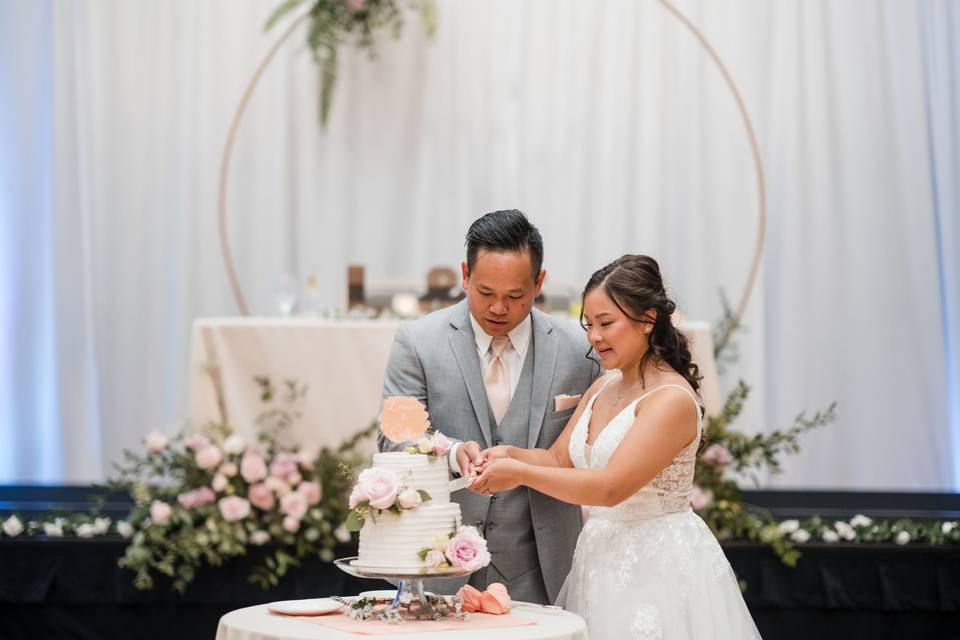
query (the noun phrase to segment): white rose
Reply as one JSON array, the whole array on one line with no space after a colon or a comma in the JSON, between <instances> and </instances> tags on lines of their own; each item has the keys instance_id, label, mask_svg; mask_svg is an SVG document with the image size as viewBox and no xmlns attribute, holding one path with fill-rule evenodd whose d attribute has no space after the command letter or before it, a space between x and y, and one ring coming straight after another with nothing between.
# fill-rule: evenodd
<instances>
[{"instance_id":1,"label":"white rose","mask_svg":"<svg viewBox=\"0 0 960 640\"><path fill-rule=\"evenodd\" d=\"M840 537L847 541L854 540L856 536L855 531L851 525L845 522L837 521L834 525L835 528Z\"/></svg>"},{"instance_id":2,"label":"white rose","mask_svg":"<svg viewBox=\"0 0 960 640\"><path fill-rule=\"evenodd\" d=\"M92 538L96 534L96 530L94 525L90 523L83 523L77 527L76 532L78 537L83 538Z\"/></svg>"},{"instance_id":3,"label":"white rose","mask_svg":"<svg viewBox=\"0 0 960 640\"><path fill-rule=\"evenodd\" d=\"M942 522L942 533L945 535L949 534L957 526L957 522Z\"/></svg>"},{"instance_id":4,"label":"white rose","mask_svg":"<svg viewBox=\"0 0 960 640\"><path fill-rule=\"evenodd\" d=\"M910 534L906 531L902 531L898 533L895 539L896 544L900 545L904 545L908 543L911 539Z\"/></svg>"},{"instance_id":5,"label":"white rose","mask_svg":"<svg viewBox=\"0 0 960 640\"><path fill-rule=\"evenodd\" d=\"M795 532L799 529L799 521L795 519L787 520L779 523L779 529L782 534L791 534Z\"/></svg>"},{"instance_id":6,"label":"white rose","mask_svg":"<svg viewBox=\"0 0 960 640\"><path fill-rule=\"evenodd\" d=\"M269 541L270 537L268 532L263 530L256 530L250 534L250 542L254 545L260 546L264 544Z\"/></svg>"},{"instance_id":7,"label":"white rose","mask_svg":"<svg viewBox=\"0 0 960 640\"><path fill-rule=\"evenodd\" d=\"M61 523L58 521L56 522L49 522L43 524L44 533L49 537L63 537L63 528Z\"/></svg>"},{"instance_id":8,"label":"white rose","mask_svg":"<svg viewBox=\"0 0 960 640\"><path fill-rule=\"evenodd\" d=\"M409 488L399 494L398 499L401 508L410 509L417 507L422 502L422 498L417 490Z\"/></svg>"},{"instance_id":9,"label":"white rose","mask_svg":"<svg viewBox=\"0 0 960 640\"><path fill-rule=\"evenodd\" d=\"M24 531L24 527L21 521L17 517L16 515L13 515L3 522L2 529L5 534L10 537L15 537L19 535Z\"/></svg>"},{"instance_id":10,"label":"white rose","mask_svg":"<svg viewBox=\"0 0 960 640\"><path fill-rule=\"evenodd\" d=\"M850 524L855 527L870 527L873 523L872 519L861 514L857 514L851 519Z\"/></svg>"},{"instance_id":11,"label":"white rose","mask_svg":"<svg viewBox=\"0 0 960 640\"><path fill-rule=\"evenodd\" d=\"M334 536L339 542L344 543L351 541L351 534L349 530L342 523L334 532Z\"/></svg>"},{"instance_id":12,"label":"white rose","mask_svg":"<svg viewBox=\"0 0 960 640\"><path fill-rule=\"evenodd\" d=\"M145 443L148 451L155 454L162 452L168 446L168 440L165 435L157 431L152 431L146 436Z\"/></svg>"},{"instance_id":13,"label":"white rose","mask_svg":"<svg viewBox=\"0 0 960 640\"><path fill-rule=\"evenodd\" d=\"M807 531L802 529L798 529L791 534L790 537L793 542L801 544L808 542L811 536L811 534Z\"/></svg>"},{"instance_id":14,"label":"white rose","mask_svg":"<svg viewBox=\"0 0 960 640\"><path fill-rule=\"evenodd\" d=\"M108 533L111 522L111 518L101 517L95 519L94 523L95 533L98 535L102 535Z\"/></svg>"},{"instance_id":15,"label":"white rose","mask_svg":"<svg viewBox=\"0 0 960 640\"><path fill-rule=\"evenodd\" d=\"M128 539L132 537L134 532L132 525L126 521L119 521L116 526L117 531L123 538Z\"/></svg>"},{"instance_id":16,"label":"white rose","mask_svg":"<svg viewBox=\"0 0 960 640\"><path fill-rule=\"evenodd\" d=\"M417 447L421 454L426 454L433 452L433 445L430 439L425 436L419 439L417 443Z\"/></svg>"},{"instance_id":17,"label":"white rose","mask_svg":"<svg viewBox=\"0 0 960 640\"><path fill-rule=\"evenodd\" d=\"M244 452L246 448L246 442L244 438L235 434L228 437L223 443L224 451L228 454L238 455Z\"/></svg>"},{"instance_id":18,"label":"white rose","mask_svg":"<svg viewBox=\"0 0 960 640\"><path fill-rule=\"evenodd\" d=\"M839 536L834 530L828 529L823 532L822 537L823 540L828 543L834 543L839 541Z\"/></svg>"}]
</instances>

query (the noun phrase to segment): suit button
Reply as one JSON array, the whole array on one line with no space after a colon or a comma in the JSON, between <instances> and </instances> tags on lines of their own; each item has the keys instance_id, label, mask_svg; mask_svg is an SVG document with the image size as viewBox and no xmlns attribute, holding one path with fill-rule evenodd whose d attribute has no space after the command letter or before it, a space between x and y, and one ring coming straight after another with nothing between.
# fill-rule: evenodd
<instances>
[{"instance_id":1,"label":"suit button","mask_svg":"<svg viewBox=\"0 0 960 640\"><path fill-rule=\"evenodd\" d=\"M494 494L489 497L490 501L491 502L497 501L496 500L497 498L498 497Z\"/></svg>"}]
</instances>

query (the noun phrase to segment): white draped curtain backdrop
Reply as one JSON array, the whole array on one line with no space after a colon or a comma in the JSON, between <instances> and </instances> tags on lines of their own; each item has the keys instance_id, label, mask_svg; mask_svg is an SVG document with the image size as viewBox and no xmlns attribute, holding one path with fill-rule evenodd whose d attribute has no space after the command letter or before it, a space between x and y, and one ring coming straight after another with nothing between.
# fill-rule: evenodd
<instances>
[{"instance_id":1,"label":"white draped curtain backdrop","mask_svg":"<svg viewBox=\"0 0 960 640\"><path fill-rule=\"evenodd\" d=\"M550 286L578 291L592 271L625 252L656 256L687 317L715 321L721 316L720 289L735 301L747 276L757 223L756 185L747 141L734 104L716 69L686 30L655 1L439 1L439 27L432 41L413 15L399 40L381 36L376 59L346 49L327 130L318 126L318 71L298 32L278 54L254 95L237 140L229 189L230 231L239 277L254 313L275 314L273 299L283 273L319 274L326 306L341 306L346 296L346 263L365 264L368 280L422 281L430 266L459 264L468 223L487 211L512 207L525 211L543 232ZM0 482L81 482L103 479L123 448L137 447L144 433L184 414L189 330L194 317L235 314L216 236L216 175L230 117L250 74L278 34L261 30L276 1L0 1ZM786 427L800 411L838 402L836 423L803 437L803 448L767 486L864 489L956 490L960 485L960 167L957 117L960 10L948 1L675 0L712 41L739 83L755 124L767 171L769 218L761 276L737 339L739 360L726 369L725 388L744 378L754 388L738 427L753 433Z\"/></svg>"}]
</instances>

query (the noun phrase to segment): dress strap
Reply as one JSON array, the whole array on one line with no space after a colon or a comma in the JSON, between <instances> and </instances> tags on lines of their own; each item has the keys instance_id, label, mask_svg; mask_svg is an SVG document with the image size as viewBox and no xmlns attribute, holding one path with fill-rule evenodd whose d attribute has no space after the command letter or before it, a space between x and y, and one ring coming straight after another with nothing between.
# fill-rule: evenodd
<instances>
[{"instance_id":1,"label":"dress strap","mask_svg":"<svg viewBox=\"0 0 960 640\"><path fill-rule=\"evenodd\" d=\"M644 399L656 392L662 389L672 387L680 389L686 393L693 401L696 407L697 423L697 428L698 436L700 435L702 424L702 414L700 404L695 395L687 388L681 385L672 383L668 383L657 387L645 393L638 398L632 401L631 405L634 405Z\"/></svg>"},{"instance_id":2,"label":"dress strap","mask_svg":"<svg viewBox=\"0 0 960 640\"><path fill-rule=\"evenodd\" d=\"M591 398L588 403L587 410L591 411L594 404L596 400L599 396L608 383L612 381L616 376L609 375L595 394Z\"/></svg>"}]
</instances>

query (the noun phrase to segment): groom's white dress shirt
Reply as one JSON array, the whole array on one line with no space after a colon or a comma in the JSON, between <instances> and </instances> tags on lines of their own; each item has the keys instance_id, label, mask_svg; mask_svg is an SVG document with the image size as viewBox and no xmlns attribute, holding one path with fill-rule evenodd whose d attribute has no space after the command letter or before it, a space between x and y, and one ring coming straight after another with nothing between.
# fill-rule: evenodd
<instances>
[{"instance_id":1,"label":"groom's white dress shirt","mask_svg":"<svg viewBox=\"0 0 960 640\"><path fill-rule=\"evenodd\" d=\"M501 357L509 372L511 388L511 401L522 373L525 357L530 344L532 331L532 317L528 314L523 321L507 334L510 340L510 344L504 351ZM470 312L470 320L481 365L481 376L485 379L494 356L489 348L494 337L487 334ZM449 451L449 463L452 471L459 474L460 470L456 460L456 451L461 443L456 443Z\"/></svg>"}]
</instances>

